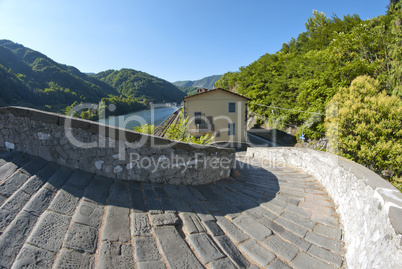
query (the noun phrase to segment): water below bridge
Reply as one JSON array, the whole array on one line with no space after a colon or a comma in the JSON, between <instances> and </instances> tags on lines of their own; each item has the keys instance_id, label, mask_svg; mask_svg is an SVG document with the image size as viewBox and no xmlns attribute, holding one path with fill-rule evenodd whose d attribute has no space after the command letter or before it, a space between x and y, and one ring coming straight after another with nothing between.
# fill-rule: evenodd
<instances>
[{"instance_id":1,"label":"water below bridge","mask_svg":"<svg viewBox=\"0 0 402 269\"><path fill-rule=\"evenodd\" d=\"M161 107L152 109L148 109L130 113L124 115L116 116L112 116L99 120L100 123L107 124L109 125L132 130L133 128L142 124L152 124L156 126L160 124L176 110L180 107L174 106L168 107Z\"/></svg>"}]
</instances>

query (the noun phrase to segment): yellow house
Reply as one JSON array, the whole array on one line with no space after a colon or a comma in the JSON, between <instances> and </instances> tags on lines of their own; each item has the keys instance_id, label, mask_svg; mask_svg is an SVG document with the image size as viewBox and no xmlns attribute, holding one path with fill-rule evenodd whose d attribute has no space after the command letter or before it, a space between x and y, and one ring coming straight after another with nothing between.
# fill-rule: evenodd
<instances>
[{"instance_id":1,"label":"yellow house","mask_svg":"<svg viewBox=\"0 0 402 269\"><path fill-rule=\"evenodd\" d=\"M189 117L190 127L190 133L198 137L202 135L209 134L213 135L216 143L228 142L232 144L238 144L247 142L246 124L247 116L247 104L248 98L232 92L218 88L210 90L204 89L199 89L197 94L183 98L183 106L184 116Z\"/></svg>"}]
</instances>

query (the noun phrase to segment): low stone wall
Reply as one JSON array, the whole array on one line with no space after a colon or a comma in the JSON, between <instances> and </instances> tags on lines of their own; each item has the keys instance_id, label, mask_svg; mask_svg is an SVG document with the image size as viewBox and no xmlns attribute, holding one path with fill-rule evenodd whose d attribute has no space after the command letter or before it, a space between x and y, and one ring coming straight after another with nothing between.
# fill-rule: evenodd
<instances>
[{"instance_id":1,"label":"low stone wall","mask_svg":"<svg viewBox=\"0 0 402 269\"><path fill-rule=\"evenodd\" d=\"M346 260L349 268L400 268L402 261L402 194L392 185L370 170L356 163L333 154L308 149L296 148L248 148L246 156L265 159L269 162L284 164L298 168L310 174L319 180L337 205L337 210L340 215L344 231L344 239L346 250Z\"/></svg>"},{"instance_id":2,"label":"low stone wall","mask_svg":"<svg viewBox=\"0 0 402 269\"><path fill-rule=\"evenodd\" d=\"M195 185L211 183L228 177L235 161L235 153L233 149L227 149L183 143L100 124L96 122L79 119L33 109L18 107L0 108L0 148L25 152L73 169L78 169L104 176L124 180L176 184Z\"/></svg>"}]
</instances>

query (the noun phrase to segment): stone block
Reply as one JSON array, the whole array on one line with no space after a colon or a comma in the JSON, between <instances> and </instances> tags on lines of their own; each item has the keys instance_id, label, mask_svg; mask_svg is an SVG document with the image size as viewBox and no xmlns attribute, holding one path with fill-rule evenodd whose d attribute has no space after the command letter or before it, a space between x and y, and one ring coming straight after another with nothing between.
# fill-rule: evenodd
<instances>
[{"instance_id":1,"label":"stone block","mask_svg":"<svg viewBox=\"0 0 402 269\"><path fill-rule=\"evenodd\" d=\"M327 264L320 260L311 256L310 255L303 252L300 252L298 256L292 261L292 265L297 268L304 269L317 268L324 269L328 268L329 269L333 269L334 267L328 264Z\"/></svg>"},{"instance_id":2,"label":"stone block","mask_svg":"<svg viewBox=\"0 0 402 269\"><path fill-rule=\"evenodd\" d=\"M7 268L11 268L13 262L33 228L36 222L37 217L24 211L23 210L9 226L7 230L0 238L0 266Z\"/></svg>"},{"instance_id":3,"label":"stone block","mask_svg":"<svg viewBox=\"0 0 402 269\"><path fill-rule=\"evenodd\" d=\"M276 256L260 245L254 240L250 240L240 245L240 249L245 253L255 262L262 267L266 266L276 258Z\"/></svg>"},{"instance_id":4,"label":"stone block","mask_svg":"<svg viewBox=\"0 0 402 269\"><path fill-rule=\"evenodd\" d=\"M118 180L116 180L113 185L112 188L109 198L108 203L114 205L119 205L127 207L131 206L130 205L130 192L129 183Z\"/></svg>"},{"instance_id":5,"label":"stone block","mask_svg":"<svg viewBox=\"0 0 402 269\"><path fill-rule=\"evenodd\" d=\"M290 262L297 254L299 251L298 247L281 239L279 236L273 235L269 237L262 243L266 246L273 251L272 252L281 257L285 260Z\"/></svg>"},{"instance_id":6,"label":"stone block","mask_svg":"<svg viewBox=\"0 0 402 269\"><path fill-rule=\"evenodd\" d=\"M203 268L203 267L194 255L190 249L185 241L183 240L174 226L165 226L163 227L158 227L154 229L156 236L164 256L170 268L192 268L194 269Z\"/></svg>"},{"instance_id":7,"label":"stone block","mask_svg":"<svg viewBox=\"0 0 402 269\"><path fill-rule=\"evenodd\" d=\"M97 228L101 226L104 213L104 206L91 203L86 201L82 201L79 205L73 216L73 221L82 224Z\"/></svg>"},{"instance_id":8,"label":"stone block","mask_svg":"<svg viewBox=\"0 0 402 269\"><path fill-rule=\"evenodd\" d=\"M15 192L28 180L29 176L19 171L16 171L5 181L1 184L0 185L0 193L5 197L9 197Z\"/></svg>"},{"instance_id":9,"label":"stone block","mask_svg":"<svg viewBox=\"0 0 402 269\"><path fill-rule=\"evenodd\" d=\"M72 216L75 210L78 203L79 199L75 193L76 190L71 188L62 188L58 193L51 203L49 207L49 209L50 209L54 211L65 215Z\"/></svg>"},{"instance_id":10,"label":"stone block","mask_svg":"<svg viewBox=\"0 0 402 269\"><path fill-rule=\"evenodd\" d=\"M318 223L314 230L314 232L334 239L339 240L341 239L341 229L340 229L336 227L326 226Z\"/></svg>"},{"instance_id":11,"label":"stone block","mask_svg":"<svg viewBox=\"0 0 402 269\"><path fill-rule=\"evenodd\" d=\"M133 254L133 250L131 244L124 244L120 242L112 242L106 241L102 243L99 252L99 257L97 262L98 268L102 269L117 268L134 268L135 266Z\"/></svg>"},{"instance_id":12,"label":"stone block","mask_svg":"<svg viewBox=\"0 0 402 269\"><path fill-rule=\"evenodd\" d=\"M135 252L135 259L137 262L150 261L156 261L161 259L161 256L158 250L158 249L155 238L151 237L147 237L143 238L135 238L134 240Z\"/></svg>"},{"instance_id":13,"label":"stone block","mask_svg":"<svg viewBox=\"0 0 402 269\"><path fill-rule=\"evenodd\" d=\"M214 238L218 245L230 259L237 267L238 268L248 268L250 264L249 263L245 257L241 253L236 246L229 238L226 234L221 236L214 237Z\"/></svg>"},{"instance_id":14,"label":"stone block","mask_svg":"<svg viewBox=\"0 0 402 269\"><path fill-rule=\"evenodd\" d=\"M130 229L130 209L126 207L121 207L112 205L108 205L105 222L102 233L102 240L128 242L131 240Z\"/></svg>"},{"instance_id":15,"label":"stone block","mask_svg":"<svg viewBox=\"0 0 402 269\"><path fill-rule=\"evenodd\" d=\"M73 172L73 173L66 183L64 187L65 188L72 188L76 190L78 195L81 195L89 184L94 175L80 170L77 170Z\"/></svg>"},{"instance_id":16,"label":"stone block","mask_svg":"<svg viewBox=\"0 0 402 269\"><path fill-rule=\"evenodd\" d=\"M266 268L268 269L290 269L292 268L279 259L277 259Z\"/></svg>"},{"instance_id":17,"label":"stone block","mask_svg":"<svg viewBox=\"0 0 402 269\"><path fill-rule=\"evenodd\" d=\"M341 241L339 241L317 234L313 232L309 232L306 236L305 239L310 242L317 245L325 248L335 252L340 252L341 248Z\"/></svg>"},{"instance_id":18,"label":"stone block","mask_svg":"<svg viewBox=\"0 0 402 269\"><path fill-rule=\"evenodd\" d=\"M200 234L192 234L188 236L188 239L191 245L195 250L200 257L203 263L206 264L212 261L225 257L225 256L218 248L213 241L207 234L203 233L198 233Z\"/></svg>"},{"instance_id":19,"label":"stone block","mask_svg":"<svg viewBox=\"0 0 402 269\"><path fill-rule=\"evenodd\" d=\"M259 219L260 224L261 223L270 229L276 234L282 234L285 230L284 228L273 221L269 219L264 217L264 218Z\"/></svg>"},{"instance_id":20,"label":"stone block","mask_svg":"<svg viewBox=\"0 0 402 269\"><path fill-rule=\"evenodd\" d=\"M66 167L61 167L47 182L46 184L45 182L44 188L46 188L52 191L56 192L60 187L64 185L65 181L66 182L73 172L72 170Z\"/></svg>"},{"instance_id":21,"label":"stone block","mask_svg":"<svg viewBox=\"0 0 402 269\"><path fill-rule=\"evenodd\" d=\"M61 269L80 268L93 268L95 263L94 256L84 252L80 252L68 249L63 248L60 252L56 261L55 262L55 268Z\"/></svg>"},{"instance_id":22,"label":"stone block","mask_svg":"<svg viewBox=\"0 0 402 269\"><path fill-rule=\"evenodd\" d=\"M219 269L223 268L228 269L234 269L238 268L233 264L229 258L225 258L215 261L211 262L210 265L211 269Z\"/></svg>"},{"instance_id":23,"label":"stone block","mask_svg":"<svg viewBox=\"0 0 402 269\"><path fill-rule=\"evenodd\" d=\"M20 189L31 195L35 194L46 182L46 179L36 175L34 175L28 179Z\"/></svg>"},{"instance_id":24,"label":"stone block","mask_svg":"<svg viewBox=\"0 0 402 269\"><path fill-rule=\"evenodd\" d=\"M224 233L217 223L216 222L212 220L207 220L209 221L203 221L203 223L206 228L211 235L216 236L224 235Z\"/></svg>"},{"instance_id":25,"label":"stone block","mask_svg":"<svg viewBox=\"0 0 402 269\"><path fill-rule=\"evenodd\" d=\"M27 241L28 243L53 252L58 252L61 247L65 233L67 230L70 222L70 218L66 216L50 211L46 211L40 218L38 222Z\"/></svg>"},{"instance_id":26,"label":"stone block","mask_svg":"<svg viewBox=\"0 0 402 269\"><path fill-rule=\"evenodd\" d=\"M287 220L281 217L275 219L276 224L277 223L288 230L294 233L303 238L306 234L308 230L308 229L305 228Z\"/></svg>"},{"instance_id":27,"label":"stone block","mask_svg":"<svg viewBox=\"0 0 402 269\"><path fill-rule=\"evenodd\" d=\"M2 181L6 179L14 173L18 168L18 166L13 163L10 162L0 167L0 181Z\"/></svg>"},{"instance_id":28,"label":"stone block","mask_svg":"<svg viewBox=\"0 0 402 269\"><path fill-rule=\"evenodd\" d=\"M28 212L34 215L39 216L45 211L51 202L55 195L54 193L44 188L41 188L30 200L23 209Z\"/></svg>"},{"instance_id":29,"label":"stone block","mask_svg":"<svg viewBox=\"0 0 402 269\"><path fill-rule=\"evenodd\" d=\"M267 237L272 234L272 231L268 228L255 220L245 215L241 215L233 220L234 223L244 231L250 235L252 237L258 241L262 241L263 240Z\"/></svg>"},{"instance_id":30,"label":"stone block","mask_svg":"<svg viewBox=\"0 0 402 269\"><path fill-rule=\"evenodd\" d=\"M241 243L250 238L247 234L243 233L239 228L230 221L229 220L222 216L217 216L217 222L220 226L225 232L227 234L238 244Z\"/></svg>"},{"instance_id":31,"label":"stone block","mask_svg":"<svg viewBox=\"0 0 402 269\"><path fill-rule=\"evenodd\" d=\"M132 214L132 231L134 236L152 236L151 231L151 226L149 222L148 215L145 213L136 213Z\"/></svg>"},{"instance_id":32,"label":"stone block","mask_svg":"<svg viewBox=\"0 0 402 269\"><path fill-rule=\"evenodd\" d=\"M22 167L21 171L29 175L34 175L48 164L49 162L41 158L38 158L34 157L31 161L27 163ZM34 154L32 155L36 155L38 154Z\"/></svg>"},{"instance_id":33,"label":"stone block","mask_svg":"<svg viewBox=\"0 0 402 269\"><path fill-rule=\"evenodd\" d=\"M56 253L45 250L31 245L25 244L19 253L19 254L14 263L12 268L32 268L34 264L35 265L39 265L43 268L52 268L53 263L56 255Z\"/></svg>"},{"instance_id":34,"label":"stone block","mask_svg":"<svg viewBox=\"0 0 402 269\"><path fill-rule=\"evenodd\" d=\"M200 220L196 214L191 212L182 212L184 213L180 213L179 215L183 222L183 224L187 233L190 234L203 232L207 232L206 231Z\"/></svg>"},{"instance_id":35,"label":"stone block","mask_svg":"<svg viewBox=\"0 0 402 269\"><path fill-rule=\"evenodd\" d=\"M87 252L93 254L95 253L98 239L98 230L95 228L75 223L72 223L67 233L64 243L65 247Z\"/></svg>"},{"instance_id":36,"label":"stone block","mask_svg":"<svg viewBox=\"0 0 402 269\"><path fill-rule=\"evenodd\" d=\"M161 261L151 261L149 262L138 262L137 264L137 268L140 269L164 269L166 268L165 264Z\"/></svg>"},{"instance_id":37,"label":"stone block","mask_svg":"<svg viewBox=\"0 0 402 269\"><path fill-rule=\"evenodd\" d=\"M151 221L153 226L161 226L172 225L176 226L180 224L181 222L176 213L165 213L163 214L154 214L150 215Z\"/></svg>"},{"instance_id":38,"label":"stone block","mask_svg":"<svg viewBox=\"0 0 402 269\"><path fill-rule=\"evenodd\" d=\"M286 230L286 231L281 234L281 237L294 244L304 251L306 251L310 248L311 244L302 238L301 238L295 234Z\"/></svg>"},{"instance_id":39,"label":"stone block","mask_svg":"<svg viewBox=\"0 0 402 269\"><path fill-rule=\"evenodd\" d=\"M308 253L321 259L328 263L335 265L337 268L341 268L341 267L343 263L343 257L337 254L327 250L323 248L318 247L314 245L312 245L310 249L309 248Z\"/></svg>"},{"instance_id":40,"label":"stone block","mask_svg":"<svg viewBox=\"0 0 402 269\"><path fill-rule=\"evenodd\" d=\"M114 181L108 178L107 178L100 176L95 176L83 195L84 200L96 203L103 205L105 205L110 192L111 187Z\"/></svg>"},{"instance_id":41,"label":"stone block","mask_svg":"<svg viewBox=\"0 0 402 269\"><path fill-rule=\"evenodd\" d=\"M19 190L13 194L0 208L0 231L4 231L6 228L17 215L24 206L29 200L31 196L20 190Z\"/></svg>"},{"instance_id":42,"label":"stone block","mask_svg":"<svg viewBox=\"0 0 402 269\"><path fill-rule=\"evenodd\" d=\"M287 211L289 212L285 212L281 217L286 218L286 219L298 224L299 225L306 228L312 231L315 225L315 222L311 221L311 220L294 213Z\"/></svg>"},{"instance_id":43,"label":"stone block","mask_svg":"<svg viewBox=\"0 0 402 269\"><path fill-rule=\"evenodd\" d=\"M142 192L140 183L134 182L130 182L131 198L132 205L133 211L138 213L145 212L146 212L146 209L144 200Z\"/></svg>"}]
</instances>

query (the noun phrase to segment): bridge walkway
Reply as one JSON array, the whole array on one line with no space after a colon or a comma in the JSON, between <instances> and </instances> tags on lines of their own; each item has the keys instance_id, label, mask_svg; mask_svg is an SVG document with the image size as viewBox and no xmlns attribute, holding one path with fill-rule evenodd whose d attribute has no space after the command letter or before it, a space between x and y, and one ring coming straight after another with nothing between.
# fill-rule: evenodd
<instances>
[{"instance_id":1,"label":"bridge walkway","mask_svg":"<svg viewBox=\"0 0 402 269\"><path fill-rule=\"evenodd\" d=\"M334 204L318 181L311 176L290 167L279 166L274 163L266 163L257 159L247 159L242 153L238 154L236 167L231 178L214 184L199 186L180 186L112 180L77 170L72 170L30 155L18 152L0 152L0 267L7 268L35 267L48 268L211 268L339 268L344 266L342 232Z\"/></svg>"}]
</instances>

